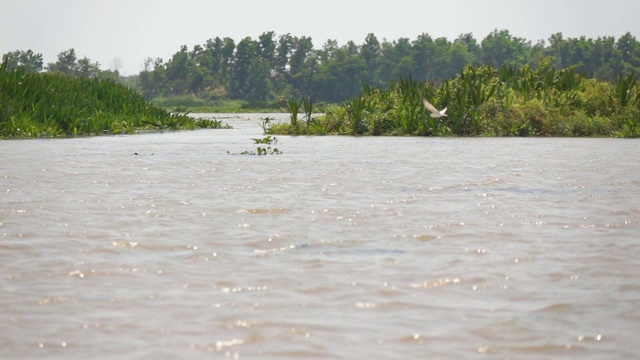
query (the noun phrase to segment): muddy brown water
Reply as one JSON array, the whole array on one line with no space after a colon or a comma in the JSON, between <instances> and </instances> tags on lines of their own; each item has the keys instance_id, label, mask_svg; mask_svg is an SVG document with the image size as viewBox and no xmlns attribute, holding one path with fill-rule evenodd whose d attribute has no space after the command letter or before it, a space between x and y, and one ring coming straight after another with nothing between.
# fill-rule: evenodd
<instances>
[{"instance_id":1,"label":"muddy brown water","mask_svg":"<svg viewBox=\"0 0 640 360\"><path fill-rule=\"evenodd\" d=\"M206 358L314 359L521 358L635 358L640 348L640 140L551 138L277 137L282 156L229 155L256 148L251 138L261 138L260 117L286 118L286 114L217 116L235 129L45 140L0 141L0 358L78 358L117 359Z\"/></svg>"}]
</instances>

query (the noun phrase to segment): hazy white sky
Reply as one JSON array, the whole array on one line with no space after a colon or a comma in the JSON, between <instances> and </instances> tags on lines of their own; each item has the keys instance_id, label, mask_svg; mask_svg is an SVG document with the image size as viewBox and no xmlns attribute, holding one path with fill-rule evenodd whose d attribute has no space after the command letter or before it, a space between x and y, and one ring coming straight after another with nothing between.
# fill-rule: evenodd
<instances>
[{"instance_id":1,"label":"hazy white sky","mask_svg":"<svg viewBox=\"0 0 640 360\"><path fill-rule=\"evenodd\" d=\"M116 57L122 65L120 72L126 75L138 74L146 57L169 59L183 44L190 48L216 36L233 38L237 42L246 36L255 39L264 32L274 31L276 35L310 36L316 48L320 48L328 39L337 40L340 46L351 40L362 45L367 34L372 32L381 42L384 38L390 41L405 37L413 40L422 33L451 40L464 33L471 33L479 42L494 29L507 29L512 35L535 41L548 39L551 34L561 31L565 38L584 36L595 39L600 36L620 36L627 32L640 38L640 0L414 0L322 0L318 1L246 0L0 0L0 54L18 50L31 50L43 54L45 63L54 62L58 53L74 47L78 58L86 57L100 63L102 70L111 68Z\"/></svg>"}]
</instances>

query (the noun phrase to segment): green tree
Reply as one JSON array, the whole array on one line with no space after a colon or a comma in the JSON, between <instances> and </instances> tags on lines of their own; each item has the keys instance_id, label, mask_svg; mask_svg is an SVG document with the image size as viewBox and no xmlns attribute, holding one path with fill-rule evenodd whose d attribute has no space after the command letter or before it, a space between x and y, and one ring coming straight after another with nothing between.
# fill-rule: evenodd
<instances>
[{"instance_id":1,"label":"green tree","mask_svg":"<svg viewBox=\"0 0 640 360\"><path fill-rule=\"evenodd\" d=\"M289 61L292 51L293 37L289 34L285 34L278 37L278 40L276 45L273 69L274 74L273 79L275 90L280 98L288 98L292 96L293 90L291 84L291 77L289 71Z\"/></svg>"},{"instance_id":2,"label":"green tree","mask_svg":"<svg viewBox=\"0 0 640 360\"><path fill-rule=\"evenodd\" d=\"M393 49L395 50L391 52L393 60L391 68L391 79L395 80L406 77L410 77L414 72L415 68L415 64L413 56L413 51L410 39L402 37L395 42Z\"/></svg>"},{"instance_id":3,"label":"green tree","mask_svg":"<svg viewBox=\"0 0 640 360\"><path fill-rule=\"evenodd\" d=\"M218 76L222 77L223 82L225 83L228 89L228 87L234 65L234 60L236 48L236 44L234 40L226 36L223 40L223 45L221 50L220 67L220 73L218 73Z\"/></svg>"},{"instance_id":4,"label":"green tree","mask_svg":"<svg viewBox=\"0 0 640 360\"><path fill-rule=\"evenodd\" d=\"M194 76L197 83L201 79L205 88L217 89L223 93L228 88L229 80L231 76L233 65L235 49L235 43L233 39L216 37L216 38L207 40L204 46L198 54L196 58L197 69Z\"/></svg>"},{"instance_id":5,"label":"green tree","mask_svg":"<svg viewBox=\"0 0 640 360\"><path fill-rule=\"evenodd\" d=\"M636 39L631 33L627 32L617 40L616 47L620 52L622 59L623 64L622 65L624 73L636 73L640 72L640 45Z\"/></svg>"},{"instance_id":6,"label":"green tree","mask_svg":"<svg viewBox=\"0 0 640 360\"><path fill-rule=\"evenodd\" d=\"M144 97L149 100L161 95L165 94L166 74L165 67L164 67L162 58L158 58L154 60L150 58L146 58L144 62L143 68L138 77L139 86Z\"/></svg>"},{"instance_id":7,"label":"green tree","mask_svg":"<svg viewBox=\"0 0 640 360\"><path fill-rule=\"evenodd\" d=\"M429 34L423 33L418 36L412 43L412 51L415 63L414 78L418 81L434 80L436 75L437 67L437 63L435 55L436 51L434 41Z\"/></svg>"},{"instance_id":8,"label":"green tree","mask_svg":"<svg viewBox=\"0 0 640 360\"><path fill-rule=\"evenodd\" d=\"M75 75L87 78L92 77L90 78L98 77L101 72L100 68L100 64L97 62L91 62L91 60L86 57L84 57L77 61L75 68Z\"/></svg>"},{"instance_id":9,"label":"green tree","mask_svg":"<svg viewBox=\"0 0 640 360\"><path fill-rule=\"evenodd\" d=\"M178 53L173 55L172 59L167 63L166 72L167 83L170 89L171 93L178 94L198 93L206 84L206 71L199 64L199 60L201 60L203 49L200 45L196 45L193 50L189 52L186 45L183 45Z\"/></svg>"},{"instance_id":10,"label":"green tree","mask_svg":"<svg viewBox=\"0 0 640 360\"><path fill-rule=\"evenodd\" d=\"M549 52L554 60L554 64L556 68L562 68L568 66L564 63L568 62L568 47L567 43L563 38L562 32L558 32L551 35L549 39Z\"/></svg>"},{"instance_id":11,"label":"green tree","mask_svg":"<svg viewBox=\"0 0 640 360\"><path fill-rule=\"evenodd\" d=\"M234 66L229 85L229 95L234 98L241 99L247 99L249 95L249 85L250 67L258 52L258 43L249 37L245 37L238 44L236 48Z\"/></svg>"},{"instance_id":12,"label":"green tree","mask_svg":"<svg viewBox=\"0 0 640 360\"><path fill-rule=\"evenodd\" d=\"M188 65L189 57L187 45L182 45L179 52L175 53L167 64L166 67L166 80L170 92L174 94L183 94L187 91L188 87L187 77L188 73Z\"/></svg>"},{"instance_id":13,"label":"green tree","mask_svg":"<svg viewBox=\"0 0 640 360\"><path fill-rule=\"evenodd\" d=\"M271 32L266 32L260 35L258 41L259 49L259 53L263 60L265 60L268 67L271 68L275 67L276 63L276 45L275 34L272 30Z\"/></svg>"},{"instance_id":14,"label":"green tree","mask_svg":"<svg viewBox=\"0 0 640 360\"><path fill-rule=\"evenodd\" d=\"M588 70L587 65L589 64L592 57L593 47L593 43L591 39L587 40L583 35L579 38L568 39L567 44L568 49L567 56L565 60L566 64L575 65L577 70L583 72Z\"/></svg>"},{"instance_id":15,"label":"green tree","mask_svg":"<svg viewBox=\"0 0 640 360\"><path fill-rule=\"evenodd\" d=\"M381 59L378 69L377 75L378 79L382 84L387 85L391 82L392 78L392 73L395 66L394 61L395 57L395 53L394 44L388 40L384 39L380 45Z\"/></svg>"},{"instance_id":16,"label":"green tree","mask_svg":"<svg viewBox=\"0 0 640 360\"><path fill-rule=\"evenodd\" d=\"M47 70L51 72L55 72L67 75L75 75L77 68L77 60L75 50L72 48L58 54L56 63L49 63L47 66Z\"/></svg>"},{"instance_id":17,"label":"green tree","mask_svg":"<svg viewBox=\"0 0 640 360\"><path fill-rule=\"evenodd\" d=\"M249 100L268 100L272 98L274 94L273 84L270 78L271 67L268 61L262 57L254 57L251 61L248 71L248 75L246 81L247 88L245 90L246 94L245 98Z\"/></svg>"},{"instance_id":18,"label":"green tree","mask_svg":"<svg viewBox=\"0 0 640 360\"><path fill-rule=\"evenodd\" d=\"M434 39L427 34L422 34L412 41L407 38L381 42L370 32L362 45L356 45L352 40L340 48L336 40L327 40L321 49L314 49L311 37L295 37L288 34L277 37L274 32L263 32L256 41L247 36L236 45L233 39L217 37L209 40L203 46L197 45L190 52L184 47L165 64L148 61L139 76L140 87L147 98L167 94L193 93L202 96L222 96L234 99L253 99L260 100L311 97L316 100L343 101L359 92L363 83L376 87L385 86L401 78L406 78L437 83L454 77L469 64L499 67L505 64L522 68L527 64L531 69L540 68L576 66L578 70L594 76L611 79L621 72L637 72L640 68L640 47L635 37L628 33L616 41L612 36L594 40L583 37L565 40L561 33L552 34L547 43L539 40L534 46L524 39L512 36L507 30L494 30L479 44L470 33L461 34L452 42L443 37ZM58 62L49 66L52 71L86 74L91 62L75 61L75 53L71 50L60 54Z\"/></svg>"},{"instance_id":19,"label":"green tree","mask_svg":"<svg viewBox=\"0 0 640 360\"><path fill-rule=\"evenodd\" d=\"M276 71L282 74L288 73L289 62L289 58L291 57L294 39L290 34L286 34L279 37L276 51Z\"/></svg>"},{"instance_id":20,"label":"green tree","mask_svg":"<svg viewBox=\"0 0 640 360\"><path fill-rule=\"evenodd\" d=\"M593 68L589 69L589 73L592 73L594 77L602 79L613 79L616 74L612 63L612 59L617 51L615 44L615 38L611 36L606 37L600 37L595 40L593 53L594 59L594 63Z\"/></svg>"},{"instance_id":21,"label":"green tree","mask_svg":"<svg viewBox=\"0 0 640 360\"><path fill-rule=\"evenodd\" d=\"M330 102L336 102L345 100L358 94L361 90L363 80L366 75L367 66L365 61L355 49L358 48L352 43L339 48L332 52L330 60L320 64L314 79L315 98Z\"/></svg>"},{"instance_id":22,"label":"green tree","mask_svg":"<svg viewBox=\"0 0 640 360\"><path fill-rule=\"evenodd\" d=\"M100 69L100 64L97 62L92 62L89 58L85 57L78 60L76 56L75 50L72 48L58 54L56 63L49 63L47 66L47 70L51 72L59 73L70 76L91 77L91 78L100 77L105 78L111 76L108 74L104 74Z\"/></svg>"},{"instance_id":23,"label":"green tree","mask_svg":"<svg viewBox=\"0 0 640 360\"><path fill-rule=\"evenodd\" d=\"M552 58L547 54L545 46L545 40L539 40L536 44L531 47L530 55L532 66L537 68L545 64L547 65L552 62Z\"/></svg>"},{"instance_id":24,"label":"green tree","mask_svg":"<svg viewBox=\"0 0 640 360\"><path fill-rule=\"evenodd\" d=\"M360 53L365 63L366 69L366 74L363 80L367 83L374 86L379 86L383 85L378 79L378 70L381 60L381 50L379 41L373 33L369 33L366 37L363 45L361 46Z\"/></svg>"},{"instance_id":25,"label":"green tree","mask_svg":"<svg viewBox=\"0 0 640 360\"><path fill-rule=\"evenodd\" d=\"M475 38L473 37L472 33L465 33L458 36L458 38L454 40L453 44L459 43L463 44L471 57L471 63L476 63L480 56L480 51L481 49Z\"/></svg>"},{"instance_id":26,"label":"green tree","mask_svg":"<svg viewBox=\"0 0 640 360\"><path fill-rule=\"evenodd\" d=\"M458 69L457 72L464 68L468 65L473 63L474 57L470 52L464 42L454 41L447 53L447 61L449 64L451 70Z\"/></svg>"},{"instance_id":27,"label":"green tree","mask_svg":"<svg viewBox=\"0 0 640 360\"><path fill-rule=\"evenodd\" d=\"M220 71L222 62L221 60L222 56L222 48L223 42L221 38L217 37L214 39L210 39L206 41L204 49L200 57L199 61L200 65L206 68L208 73L214 77L218 75Z\"/></svg>"},{"instance_id":28,"label":"green tree","mask_svg":"<svg viewBox=\"0 0 640 360\"><path fill-rule=\"evenodd\" d=\"M38 72L42 71L43 67L43 57L41 53L35 53L31 50L24 51L16 50L16 51L7 53L2 56L2 63L7 62L7 69L14 69L18 67L23 67L28 72Z\"/></svg>"},{"instance_id":29,"label":"green tree","mask_svg":"<svg viewBox=\"0 0 640 360\"><path fill-rule=\"evenodd\" d=\"M313 53L313 45L311 37L302 36L301 38L294 37L292 47L292 53L289 62L290 83L298 95L304 94L309 86L312 75L310 70L316 65L312 63L316 58L309 58Z\"/></svg>"},{"instance_id":30,"label":"green tree","mask_svg":"<svg viewBox=\"0 0 640 360\"><path fill-rule=\"evenodd\" d=\"M525 39L512 36L508 30L494 30L483 39L481 43L481 59L483 64L489 65L498 68L505 64L509 63L517 65L526 65L529 61L528 57L530 45Z\"/></svg>"},{"instance_id":31,"label":"green tree","mask_svg":"<svg viewBox=\"0 0 640 360\"><path fill-rule=\"evenodd\" d=\"M456 74L458 70L451 67L448 62L449 50L451 46L451 42L447 39L443 37L440 37L434 40L434 48L433 61L435 65L435 71L433 75L434 81L440 81L452 77L452 74Z\"/></svg>"}]
</instances>

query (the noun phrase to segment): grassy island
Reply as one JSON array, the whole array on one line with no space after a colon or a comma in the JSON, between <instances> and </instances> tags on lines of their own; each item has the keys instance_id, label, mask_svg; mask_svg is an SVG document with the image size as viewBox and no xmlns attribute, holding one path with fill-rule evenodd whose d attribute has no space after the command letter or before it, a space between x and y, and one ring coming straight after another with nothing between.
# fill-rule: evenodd
<instances>
[{"instance_id":1,"label":"grassy island","mask_svg":"<svg viewBox=\"0 0 640 360\"><path fill-rule=\"evenodd\" d=\"M218 128L223 126L219 121L201 120L182 114L172 114L165 110L148 102L137 92L111 80L102 80L68 76L55 73L39 73L29 72L22 68L8 70L5 62L0 68L0 138L27 138L83 135L128 134L141 130L172 130L206 128Z\"/></svg>"},{"instance_id":2,"label":"grassy island","mask_svg":"<svg viewBox=\"0 0 640 360\"><path fill-rule=\"evenodd\" d=\"M329 107L324 115L314 118L309 112L300 120L297 115L302 106L310 100L290 101L291 123L268 123L265 129L266 134L313 135L342 134L357 135L471 136L575 136L638 137L640 133L640 94L635 73L625 76L619 75L613 81L591 80L571 67L559 71L549 65L534 69L526 66L521 68L506 65L499 69L488 66L467 66L456 77L438 84L402 79L387 88L374 88L364 85L362 93L343 104ZM448 117L433 119L422 103L422 98L426 98L439 109L447 107Z\"/></svg>"}]
</instances>

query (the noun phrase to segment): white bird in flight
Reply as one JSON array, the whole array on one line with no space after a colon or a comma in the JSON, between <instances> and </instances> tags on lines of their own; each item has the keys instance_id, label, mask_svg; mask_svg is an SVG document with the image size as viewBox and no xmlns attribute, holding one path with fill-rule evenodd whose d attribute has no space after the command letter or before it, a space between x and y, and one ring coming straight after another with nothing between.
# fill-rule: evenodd
<instances>
[{"instance_id":1,"label":"white bird in flight","mask_svg":"<svg viewBox=\"0 0 640 360\"><path fill-rule=\"evenodd\" d=\"M442 110L440 111L436 109L433 105L424 98L423 99L423 103L425 107L430 113L429 115L433 118L447 117L446 113L445 113L447 109L446 107Z\"/></svg>"}]
</instances>

